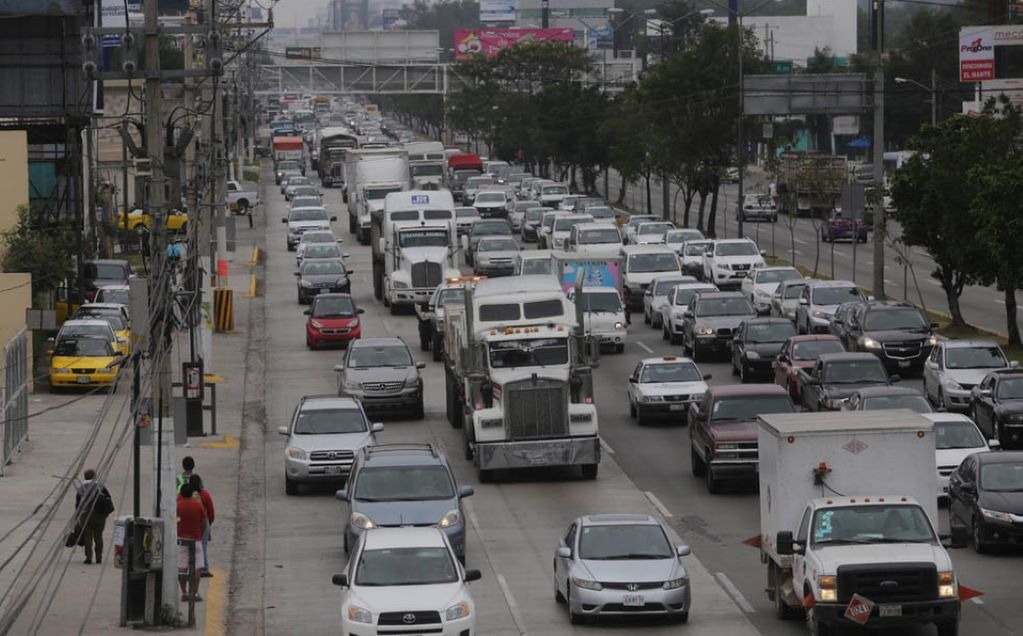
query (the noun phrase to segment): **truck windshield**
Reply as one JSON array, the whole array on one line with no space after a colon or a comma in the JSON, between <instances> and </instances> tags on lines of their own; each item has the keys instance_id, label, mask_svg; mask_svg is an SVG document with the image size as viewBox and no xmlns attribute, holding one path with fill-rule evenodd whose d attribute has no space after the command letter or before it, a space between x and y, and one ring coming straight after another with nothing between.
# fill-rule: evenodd
<instances>
[{"instance_id":1,"label":"truck windshield","mask_svg":"<svg viewBox=\"0 0 1023 636\"><path fill-rule=\"evenodd\" d=\"M759 255L755 244L748 241L739 242L719 243L715 246L714 254L717 256L754 256Z\"/></svg>"},{"instance_id":2,"label":"truck windshield","mask_svg":"<svg viewBox=\"0 0 1023 636\"><path fill-rule=\"evenodd\" d=\"M422 247L444 247L448 245L449 241L447 230L439 229L433 230L415 230L403 231L399 233L399 246L403 248Z\"/></svg>"},{"instance_id":3,"label":"truck windshield","mask_svg":"<svg viewBox=\"0 0 1023 636\"><path fill-rule=\"evenodd\" d=\"M367 200L380 200L385 199L388 194L402 191L402 187L397 187L377 188L366 188L365 193Z\"/></svg>"},{"instance_id":4,"label":"truck windshield","mask_svg":"<svg viewBox=\"0 0 1023 636\"><path fill-rule=\"evenodd\" d=\"M435 164L420 164L418 165L412 165L410 169L412 176L443 176L443 166Z\"/></svg>"},{"instance_id":5,"label":"truck windshield","mask_svg":"<svg viewBox=\"0 0 1023 636\"><path fill-rule=\"evenodd\" d=\"M867 505L824 509L815 513L811 531L811 540L814 545L837 545L883 543L931 543L935 541L934 532L924 512L918 505Z\"/></svg>"},{"instance_id":6,"label":"truck windshield","mask_svg":"<svg viewBox=\"0 0 1023 636\"><path fill-rule=\"evenodd\" d=\"M645 254L635 254L630 256L628 260L628 272L633 273L667 272L679 270L678 260L674 253L649 253Z\"/></svg>"},{"instance_id":7,"label":"truck windshield","mask_svg":"<svg viewBox=\"0 0 1023 636\"><path fill-rule=\"evenodd\" d=\"M584 310L589 312L606 313L616 313L622 310L620 298L616 292L584 292L582 296L582 301Z\"/></svg>"},{"instance_id":8,"label":"truck windshield","mask_svg":"<svg viewBox=\"0 0 1023 636\"><path fill-rule=\"evenodd\" d=\"M490 363L492 368L511 368L527 366L538 366L561 365L567 364L568 358L568 340L556 338L538 338L534 339L491 343L490 349Z\"/></svg>"},{"instance_id":9,"label":"truck windshield","mask_svg":"<svg viewBox=\"0 0 1023 636\"><path fill-rule=\"evenodd\" d=\"M464 304L465 292L463 288L448 288L441 291L438 297L436 305L438 307L444 307L450 304Z\"/></svg>"},{"instance_id":10,"label":"truck windshield","mask_svg":"<svg viewBox=\"0 0 1023 636\"><path fill-rule=\"evenodd\" d=\"M886 371L879 360L855 360L853 361L833 361L827 364L824 370L824 381L829 384L881 383L887 383L888 379Z\"/></svg>"},{"instance_id":11,"label":"truck windshield","mask_svg":"<svg viewBox=\"0 0 1023 636\"><path fill-rule=\"evenodd\" d=\"M721 398L714 400L710 420L711 422L734 421L753 421L759 415L777 413L793 413L793 405L786 395L753 395L730 398Z\"/></svg>"}]
</instances>

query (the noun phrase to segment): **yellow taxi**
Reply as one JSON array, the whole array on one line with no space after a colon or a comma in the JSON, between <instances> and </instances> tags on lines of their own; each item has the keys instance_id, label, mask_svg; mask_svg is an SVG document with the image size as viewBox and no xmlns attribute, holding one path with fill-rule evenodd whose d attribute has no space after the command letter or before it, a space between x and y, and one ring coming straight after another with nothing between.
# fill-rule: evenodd
<instances>
[{"instance_id":1,"label":"yellow taxi","mask_svg":"<svg viewBox=\"0 0 1023 636\"><path fill-rule=\"evenodd\" d=\"M74 320L101 320L109 324L116 338L114 345L115 350L125 355L129 354L131 350L131 340L132 336L126 306L114 303L88 303L78 308L74 315Z\"/></svg>"},{"instance_id":2,"label":"yellow taxi","mask_svg":"<svg viewBox=\"0 0 1023 636\"><path fill-rule=\"evenodd\" d=\"M75 387L89 388L98 387L109 387L114 390L120 365L123 359L123 355L115 351L108 340L100 337L65 337L58 340L53 350L49 375L51 389Z\"/></svg>"},{"instance_id":3,"label":"yellow taxi","mask_svg":"<svg viewBox=\"0 0 1023 636\"><path fill-rule=\"evenodd\" d=\"M135 209L128 214L126 223L124 212L120 212L118 216L117 229L122 231L126 230L130 232L142 232L143 228L152 230L152 219L149 214L140 209ZM184 232L187 228L188 216L186 213L176 210L170 210L167 216L167 230L173 232Z\"/></svg>"}]
</instances>

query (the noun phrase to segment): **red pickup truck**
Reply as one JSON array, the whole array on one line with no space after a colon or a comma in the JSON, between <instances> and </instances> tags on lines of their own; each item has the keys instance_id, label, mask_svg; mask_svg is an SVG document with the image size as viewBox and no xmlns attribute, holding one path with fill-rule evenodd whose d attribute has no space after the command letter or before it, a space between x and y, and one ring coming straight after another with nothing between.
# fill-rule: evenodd
<instances>
[{"instance_id":1,"label":"red pickup truck","mask_svg":"<svg viewBox=\"0 0 1023 636\"><path fill-rule=\"evenodd\" d=\"M759 414L790 413L796 411L786 390L774 384L719 385L708 388L701 401L690 404L689 429L691 445L691 466L694 477L705 477L708 493L715 494L719 492L722 481L755 478L758 471L758 432L756 419Z\"/></svg>"},{"instance_id":2,"label":"red pickup truck","mask_svg":"<svg viewBox=\"0 0 1023 636\"><path fill-rule=\"evenodd\" d=\"M791 398L795 403L800 403L801 399L798 380L798 369L810 370L821 353L836 353L845 351L844 347L839 339L833 335L801 335L790 337L783 346L774 363L774 382L779 385L788 389Z\"/></svg>"}]
</instances>

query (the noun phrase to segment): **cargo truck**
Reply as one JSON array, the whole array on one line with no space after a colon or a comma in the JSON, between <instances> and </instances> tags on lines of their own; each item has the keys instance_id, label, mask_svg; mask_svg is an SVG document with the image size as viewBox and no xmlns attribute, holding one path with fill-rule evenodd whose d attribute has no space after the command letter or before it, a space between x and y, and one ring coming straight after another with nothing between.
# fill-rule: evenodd
<instances>
[{"instance_id":1,"label":"cargo truck","mask_svg":"<svg viewBox=\"0 0 1023 636\"><path fill-rule=\"evenodd\" d=\"M279 136L273 138L272 142L273 146L273 157L275 165L282 161L298 161L303 174L305 174L305 144L302 138L298 136Z\"/></svg>"},{"instance_id":2,"label":"cargo truck","mask_svg":"<svg viewBox=\"0 0 1023 636\"><path fill-rule=\"evenodd\" d=\"M383 246L385 274L383 295L384 305L388 306L392 315L397 314L401 308L414 309L416 305L428 303L438 285L444 280L459 276L460 272L453 263L452 230L451 224L443 221L413 221L393 223L388 246ZM381 241L388 241L382 236Z\"/></svg>"},{"instance_id":3,"label":"cargo truck","mask_svg":"<svg viewBox=\"0 0 1023 636\"><path fill-rule=\"evenodd\" d=\"M934 623L940 636L958 635L960 604L956 572L938 534L937 503L934 493L935 447L932 421L908 410L760 415L758 419L761 560L767 567L767 595L774 603L779 619L804 613L810 633L822 636L851 621L872 628Z\"/></svg>"},{"instance_id":4,"label":"cargo truck","mask_svg":"<svg viewBox=\"0 0 1023 636\"><path fill-rule=\"evenodd\" d=\"M318 138L318 159L317 166L318 174L324 187L334 187L343 183L345 159L348 151L358 147L358 136L344 127L321 128Z\"/></svg>"},{"instance_id":5,"label":"cargo truck","mask_svg":"<svg viewBox=\"0 0 1023 636\"><path fill-rule=\"evenodd\" d=\"M347 203L349 220L349 231L355 234L360 243L365 244L370 243L371 229L371 212L382 211L386 194L408 190L409 184L407 155L404 150L381 148L379 149L362 149L347 151L345 161L345 184L342 193L343 201Z\"/></svg>"},{"instance_id":6,"label":"cargo truck","mask_svg":"<svg viewBox=\"0 0 1023 636\"><path fill-rule=\"evenodd\" d=\"M801 216L821 216L830 214L840 202L842 190L848 180L847 159L843 156L804 152L788 152L781 155L775 190L780 211L786 214Z\"/></svg>"},{"instance_id":7,"label":"cargo truck","mask_svg":"<svg viewBox=\"0 0 1023 636\"><path fill-rule=\"evenodd\" d=\"M435 190L441 188L444 182L445 169L447 165L447 159L443 143L436 141L407 142L404 147L408 153L410 174L414 188L418 189Z\"/></svg>"},{"instance_id":8,"label":"cargo truck","mask_svg":"<svg viewBox=\"0 0 1023 636\"><path fill-rule=\"evenodd\" d=\"M487 279L465 286L464 304L446 306L444 346L447 415L452 426L462 429L465 455L478 468L480 481L490 481L494 470L579 466L585 479L596 478L600 457L597 414L594 404L592 369L600 352L576 327L579 318L554 276L542 275Z\"/></svg>"},{"instance_id":9,"label":"cargo truck","mask_svg":"<svg viewBox=\"0 0 1023 636\"><path fill-rule=\"evenodd\" d=\"M370 221L370 242L372 246L373 280L374 296L385 303L389 303L389 299L385 294L385 278L387 274L387 255L394 252L394 228L398 225L417 225L444 226L449 228L448 243L451 254L457 247L457 231L454 212L454 203L449 191L439 191L405 190L400 192L390 192L384 198L381 209L372 211ZM432 289L443 280L444 276L435 271L427 277L433 282L427 286ZM416 258L424 256L420 253ZM428 297L420 302L425 302Z\"/></svg>"}]
</instances>

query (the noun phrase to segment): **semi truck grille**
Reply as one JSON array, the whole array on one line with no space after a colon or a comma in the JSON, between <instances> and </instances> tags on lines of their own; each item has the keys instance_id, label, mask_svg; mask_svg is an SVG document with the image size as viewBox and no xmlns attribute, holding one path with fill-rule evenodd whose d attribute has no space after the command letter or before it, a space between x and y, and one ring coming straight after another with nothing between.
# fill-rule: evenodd
<instances>
[{"instance_id":1,"label":"semi truck grille","mask_svg":"<svg viewBox=\"0 0 1023 636\"><path fill-rule=\"evenodd\" d=\"M859 565L839 566L838 571L838 589L839 603L848 603L854 594L859 594L877 603L926 601L935 599L937 595L937 573L934 565L927 563L902 563L889 565Z\"/></svg>"},{"instance_id":2,"label":"semi truck grille","mask_svg":"<svg viewBox=\"0 0 1023 636\"><path fill-rule=\"evenodd\" d=\"M507 384L502 389L508 427L512 439L536 439L552 437L562 437L568 435L568 404L569 398L568 385L564 381L542 378L532 378Z\"/></svg>"},{"instance_id":3,"label":"semi truck grille","mask_svg":"<svg viewBox=\"0 0 1023 636\"><path fill-rule=\"evenodd\" d=\"M427 287L435 287L441 283L442 275L441 263L431 262L418 262L412 264L411 271L411 279L412 287L416 288Z\"/></svg>"}]
</instances>

